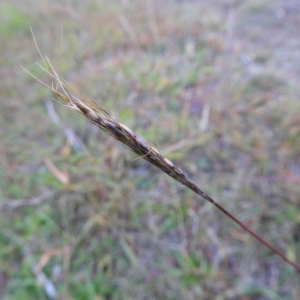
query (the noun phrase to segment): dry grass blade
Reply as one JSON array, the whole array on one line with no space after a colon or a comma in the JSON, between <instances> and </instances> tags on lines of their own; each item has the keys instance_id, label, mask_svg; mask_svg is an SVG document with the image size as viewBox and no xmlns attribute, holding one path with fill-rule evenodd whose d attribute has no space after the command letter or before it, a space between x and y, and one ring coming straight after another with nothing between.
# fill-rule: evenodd
<instances>
[{"instance_id":1,"label":"dry grass blade","mask_svg":"<svg viewBox=\"0 0 300 300\"><path fill-rule=\"evenodd\" d=\"M66 106L80 113L85 119L94 124L121 143L146 160L167 174L174 179L187 187L214 205L246 231L292 266L300 273L300 267L293 262L267 242L251 230L220 205L200 188L197 184L190 180L182 170L176 166L169 160L159 153L159 151L149 145L140 137L124 125L120 123L111 115L92 101L77 91L69 84L59 76L47 58L41 55L46 67L47 63L50 67L50 68L39 66L50 76L52 84L48 85L35 77L35 78L48 87L61 99L65 102Z\"/></svg>"}]
</instances>

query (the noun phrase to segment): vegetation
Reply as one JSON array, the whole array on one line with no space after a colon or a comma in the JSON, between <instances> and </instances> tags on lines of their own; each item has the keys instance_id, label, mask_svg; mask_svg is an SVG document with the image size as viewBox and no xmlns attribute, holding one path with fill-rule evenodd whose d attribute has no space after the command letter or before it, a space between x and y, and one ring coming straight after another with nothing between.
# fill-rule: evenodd
<instances>
[{"instance_id":1,"label":"vegetation","mask_svg":"<svg viewBox=\"0 0 300 300\"><path fill-rule=\"evenodd\" d=\"M297 81L298 71L294 29L299 25L290 8L276 6L270 0L261 4L253 0L245 1L241 4L220 4L216 1L113 1L90 1L59 4L43 1L26 5L12 1L0 9L7 31L0 31L0 38L6 46L0 66L2 106L0 118L1 132L1 168L0 295L5 299L289 299L298 299L300 294L299 276L293 269L207 203L177 184L85 121L51 100L51 93L19 68L20 64L38 77L47 80L34 62L40 60L29 30L31 25L42 51L48 55L60 74L81 92L115 115L118 120L127 125L179 166L210 195L238 218L287 255L289 259L299 264L299 166L300 132L298 111L299 107Z\"/></svg>"}]
</instances>

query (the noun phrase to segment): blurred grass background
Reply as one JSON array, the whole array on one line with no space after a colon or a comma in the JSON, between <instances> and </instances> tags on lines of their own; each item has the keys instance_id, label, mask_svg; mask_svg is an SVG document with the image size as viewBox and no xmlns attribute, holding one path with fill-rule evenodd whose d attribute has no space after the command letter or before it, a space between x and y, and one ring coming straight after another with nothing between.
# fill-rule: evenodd
<instances>
[{"instance_id":1,"label":"blurred grass background","mask_svg":"<svg viewBox=\"0 0 300 300\"><path fill-rule=\"evenodd\" d=\"M239 228L213 207L142 160L72 112L53 101L51 92L23 71L21 65L40 78L48 80L34 62L41 62L30 32L31 26L43 54L48 56L59 73L81 92L115 115L122 122L137 132L180 167L208 193L237 217L294 261L300 264L300 118L299 111L300 41L299 37L300 11L298 1L265 1L151 0L25 1L0 1L0 39L2 46L0 60L0 153L0 297L7 300L34 299L300 299L300 276L284 262Z\"/></svg>"}]
</instances>

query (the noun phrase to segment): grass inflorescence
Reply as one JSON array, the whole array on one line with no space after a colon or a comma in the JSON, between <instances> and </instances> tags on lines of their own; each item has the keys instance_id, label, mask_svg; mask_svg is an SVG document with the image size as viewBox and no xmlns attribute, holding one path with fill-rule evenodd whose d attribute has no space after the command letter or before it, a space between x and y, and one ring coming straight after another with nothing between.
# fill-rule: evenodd
<instances>
[{"instance_id":1,"label":"grass inflorescence","mask_svg":"<svg viewBox=\"0 0 300 300\"><path fill-rule=\"evenodd\" d=\"M107 111L100 107L93 101L83 95L57 74L57 73L47 57L43 57L39 49L35 40L34 40L44 63L45 67L39 66L50 76L51 82L51 86L47 85L59 98L65 102L67 107L79 113L88 121L94 124L125 146L130 149L140 157L146 160L153 165L203 198L215 206L221 211L255 238L267 247L273 252L278 255L299 272L300 272L300 267L280 252L241 222L233 215L201 189L198 185L188 178L188 176L178 167L173 164L170 160L165 157L155 148L149 145L143 138L136 134L125 125L118 122L114 116L110 115Z\"/></svg>"},{"instance_id":2,"label":"grass inflorescence","mask_svg":"<svg viewBox=\"0 0 300 300\"><path fill-rule=\"evenodd\" d=\"M235 1L148 1L101 0L71 1L12 1L1 7L4 27L0 32L0 39L3 43L0 65L1 124L0 141L0 298L7 300L32 299L135 299L139 300L162 299L177 300L300 299L300 279L296 270L246 232L208 201L204 201L191 190L180 184L144 159L149 157L169 168L164 158L199 185L202 190L244 224L298 265L300 256L299 237L300 152L299 125L299 41L297 29L300 25L295 1L267 1L262 4L255 0ZM76 101L116 129L120 139L131 141L131 146L138 147L132 140L131 131L140 138L143 146L138 154L125 148L87 119L76 105ZM33 62L41 60L34 48L29 26L33 27L40 48L55 66L53 71L47 59L38 66ZM19 69L21 65L50 86L46 88L30 75Z\"/></svg>"}]
</instances>

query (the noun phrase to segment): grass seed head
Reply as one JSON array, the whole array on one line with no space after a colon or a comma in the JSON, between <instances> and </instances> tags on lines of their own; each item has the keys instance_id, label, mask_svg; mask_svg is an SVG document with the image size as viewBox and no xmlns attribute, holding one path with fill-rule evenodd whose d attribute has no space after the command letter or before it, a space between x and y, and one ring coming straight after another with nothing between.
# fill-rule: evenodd
<instances>
[{"instance_id":1,"label":"grass seed head","mask_svg":"<svg viewBox=\"0 0 300 300\"><path fill-rule=\"evenodd\" d=\"M199 186L189 179L185 173L164 156L157 150L146 143L143 138L137 135L125 125L120 123L106 111L91 100L80 93L62 78L57 73L47 57L43 57L39 49L38 50L46 67L39 66L49 75L51 81L51 85L46 84L31 74L35 78L50 89L69 107L79 113L88 121L96 125L101 129L134 152L140 157L146 160L177 181L184 185L197 194L214 205L226 215L246 231L293 267L300 273L300 267L293 262L254 232L245 225L202 190ZM30 74L26 69L25 71ZM38 48L37 44L35 40L37 48Z\"/></svg>"}]
</instances>

